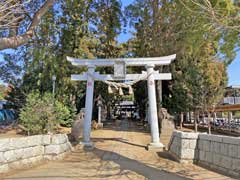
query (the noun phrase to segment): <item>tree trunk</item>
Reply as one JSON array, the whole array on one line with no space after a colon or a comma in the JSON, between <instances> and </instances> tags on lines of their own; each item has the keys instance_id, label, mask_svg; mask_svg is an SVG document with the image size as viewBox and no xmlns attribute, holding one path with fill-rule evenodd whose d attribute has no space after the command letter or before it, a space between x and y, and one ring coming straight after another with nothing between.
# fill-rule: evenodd
<instances>
[{"instance_id":1,"label":"tree trunk","mask_svg":"<svg viewBox=\"0 0 240 180\"><path fill-rule=\"evenodd\" d=\"M184 116L183 112L181 112L180 117L180 129L182 129L183 125L183 120Z\"/></svg>"},{"instance_id":2,"label":"tree trunk","mask_svg":"<svg viewBox=\"0 0 240 180\"><path fill-rule=\"evenodd\" d=\"M162 120L160 117L161 117L160 112L161 107L162 109L162 81L160 80L158 81L157 82L157 106L158 120L159 124L161 124ZM161 127L160 130L161 132Z\"/></svg>"},{"instance_id":3,"label":"tree trunk","mask_svg":"<svg viewBox=\"0 0 240 180\"><path fill-rule=\"evenodd\" d=\"M231 130L231 126L232 116L232 112L228 112L228 125L230 132Z\"/></svg>"},{"instance_id":4,"label":"tree trunk","mask_svg":"<svg viewBox=\"0 0 240 180\"><path fill-rule=\"evenodd\" d=\"M110 103L107 103L107 118L110 122L111 118L111 111L110 113L111 110ZM120 116L122 119L121 115Z\"/></svg>"},{"instance_id":5,"label":"tree trunk","mask_svg":"<svg viewBox=\"0 0 240 180\"><path fill-rule=\"evenodd\" d=\"M215 111L213 114L214 122L213 126L214 130L216 127L215 126L217 118L217 115Z\"/></svg>"},{"instance_id":6,"label":"tree trunk","mask_svg":"<svg viewBox=\"0 0 240 180\"><path fill-rule=\"evenodd\" d=\"M194 114L194 131L197 132L198 132L198 120L199 116L198 112L195 111Z\"/></svg>"},{"instance_id":7,"label":"tree trunk","mask_svg":"<svg viewBox=\"0 0 240 180\"><path fill-rule=\"evenodd\" d=\"M189 115L189 123L192 123L192 112L190 110Z\"/></svg>"},{"instance_id":8,"label":"tree trunk","mask_svg":"<svg viewBox=\"0 0 240 180\"><path fill-rule=\"evenodd\" d=\"M208 134L211 134L211 115L209 111L208 114Z\"/></svg>"},{"instance_id":9,"label":"tree trunk","mask_svg":"<svg viewBox=\"0 0 240 180\"><path fill-rule=\"evenodd\" d=\"M190 120L190 113L188 111L186 114L186 120L188 124Z\"/></svg>"}]
</instances>

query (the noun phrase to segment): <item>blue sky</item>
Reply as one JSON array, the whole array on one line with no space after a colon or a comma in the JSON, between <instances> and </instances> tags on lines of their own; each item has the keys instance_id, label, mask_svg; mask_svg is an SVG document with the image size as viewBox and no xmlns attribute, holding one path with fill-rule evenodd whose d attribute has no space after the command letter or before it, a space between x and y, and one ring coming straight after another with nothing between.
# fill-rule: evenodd
<instances>
[{"instance_id":1,"label":"blue sky","mask_svg":"<svg viewBox=\"0 0 240 180\"><path fill-rule=\"evenodd\" d=\"M228 85L240 85L240 53L239 51L234 61L229 65L228 70L228 76L229 78ZM128 40L131 36L132 35L128 32L126 33L121 33L118 39L120 42L124 42ZM122 3L123 7L128 5L132 3L134 1L132 0L122 0ZM3 59L0 53L0 61L4 60ZM130 28L126 29L129 30L129 29ZM1 80L0 82L1 84Z\"/></svg>"},{"instance_id":2,"label":"blue sky","mask_svg":"<svg viewBox=\"0 0 240 180\"><path fill-rule=\"evenodd\" d=\"M229 81L228 84L231 85L240 85L240 53L239 51L234 61L229 65L228 70Z\"/></svg>"}]
</instances>

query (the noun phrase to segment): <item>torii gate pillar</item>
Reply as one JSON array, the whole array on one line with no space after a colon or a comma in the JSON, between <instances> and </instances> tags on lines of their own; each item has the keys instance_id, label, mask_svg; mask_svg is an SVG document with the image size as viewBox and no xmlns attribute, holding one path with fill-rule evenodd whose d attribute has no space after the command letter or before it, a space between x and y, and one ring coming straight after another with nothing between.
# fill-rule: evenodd
<instances>
[{"instance_id":1,"label":"torii gate pillar","mask_svg":"<svg viewBox=\"0 0 240 180\"><path fill-rule=\"evenodd\" d=\"M153 76L154 69L154 65L146 65L148 77L147 82L148 90L149 108L149 114L151 133L151 142L148 146L148 148L149 150L157 148L157 149L165 147L164 146L161 142L160 144L159 133L158 121L157 112L156 93L155 83L154 74Z\"/></svg>"},{"instance_id":2,"label":"torii gate pillar","mask_svg":"<svg viewBox=\"0 0 240 180\"><path fill-rule=\"evenodd\" d=\"M93 103L94 85L94 79L90 76L88 74L87 79L86 91L85 108L85 116L84 120L83 137L83 144L86 146L92 146L92 144L90 140L91 126L92 115ZM93 74L95 70L95 66L88 66L88 73Z\"/></svg>"}]
</instances>

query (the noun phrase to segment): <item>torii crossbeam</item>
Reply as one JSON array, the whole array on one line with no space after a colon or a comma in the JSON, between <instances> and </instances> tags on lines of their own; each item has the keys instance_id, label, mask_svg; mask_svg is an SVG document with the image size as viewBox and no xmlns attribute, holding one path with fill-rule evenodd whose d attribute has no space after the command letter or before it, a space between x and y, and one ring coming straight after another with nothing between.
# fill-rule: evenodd
<instances>
[{"instance_id":1,"label":"torii crossbeam","mask_svg":"<svg viewBox=\"0 0 240 180\"><path fill-rule=\"evenodd\" d=\"M163 144L161 142L160 144L157 112L156 94L155 85L155 80L171 80L171 73L159 73L158 71L154 71L154 66L158 66L169 65L176 57L175 53L174 55L160 57L138 58L129 58L95 59L78 59L70 57L67 57L67 60L71 62L75 66L84 66L88 68L88 71L80 75L75 74L71 75L71 79L77 81L87 81L87 88L85 106L85 114L83 136L83 144L86 146L93 146L90 140L91 126L93 103L94 80L103 81L108 81L131 80L142 80L147 79L148 89L149 109L149 113L151 132L151 143L147 146L150 148L163 148ZM147 70L145 73L144 71L140 74L126 74L126 66L145 66ZM98 66L105 67L114 66L114 74L100 74L94 70Z\"/></svg>"}]
</instances>

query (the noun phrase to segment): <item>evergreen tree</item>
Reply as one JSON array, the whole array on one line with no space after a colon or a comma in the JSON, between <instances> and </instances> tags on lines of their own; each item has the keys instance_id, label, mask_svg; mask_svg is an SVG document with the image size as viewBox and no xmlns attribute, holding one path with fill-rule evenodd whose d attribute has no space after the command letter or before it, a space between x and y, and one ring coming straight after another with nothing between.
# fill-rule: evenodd
<instances>
[{"instance_id":1,"label":"evergreen tree","mask_svg":"<svg viewBox=\"0 0 240 180\"><path fill-rule=\"evenodd\" d=\"M118 45L117 38L121 31L122 21L122 16L121 5L119 1L115 0L96 0L94 3L94 10L95 14L94 25L96 28L96 35L100 42L97 47L97 57L104 58L118 57L120 52L120 49Z\"/></svg>"},{"instance_id":2,"label":"evergreen tree","mask_svg":"<svg viewBox=\"0 0 240 180\"><path fill-rule=\"evenodd\" d=\"M226 83L226 67L222 64L212 59L222 59L227 65L235 56L235 51L234 47L239 43L239 37L237 31L222 29L218 26L213 26L210 24L206 14L200 15L189 10L185 5L194 10L197 8L193 3L184 1L184 5L181 1L147 0L136 0L133 4L128 6L125 11L130 23L135 29L134 37L129 42L134 56L138 57L151 56L161 56L176 53L177 58L171 67L164 67L159 71L163 72L168 71L173 71L173 80L169 85L170 91L172 98L168 98L169 94L164 92L164 102L165 106L169 107L171 112L178 112L191 110L199 106L203 107L202 97L207 98L212 97L211 90L214 86L215 95L221 96L223 87ZM208 66L221 67L220 69L214 68L207 71ZM161 84L158 83L158 87L159 97L161 94ZM215 79L218 84L204 79ZM159 98L157 104L161 105L161 98ZM214 73L218 74L220 73L219 77L214 76ZM220 97L214 97L215 101ZM223 8L226 13L228 10ZM202 13L207 13L203 11Z\"/></svg>"}]
</instances>

